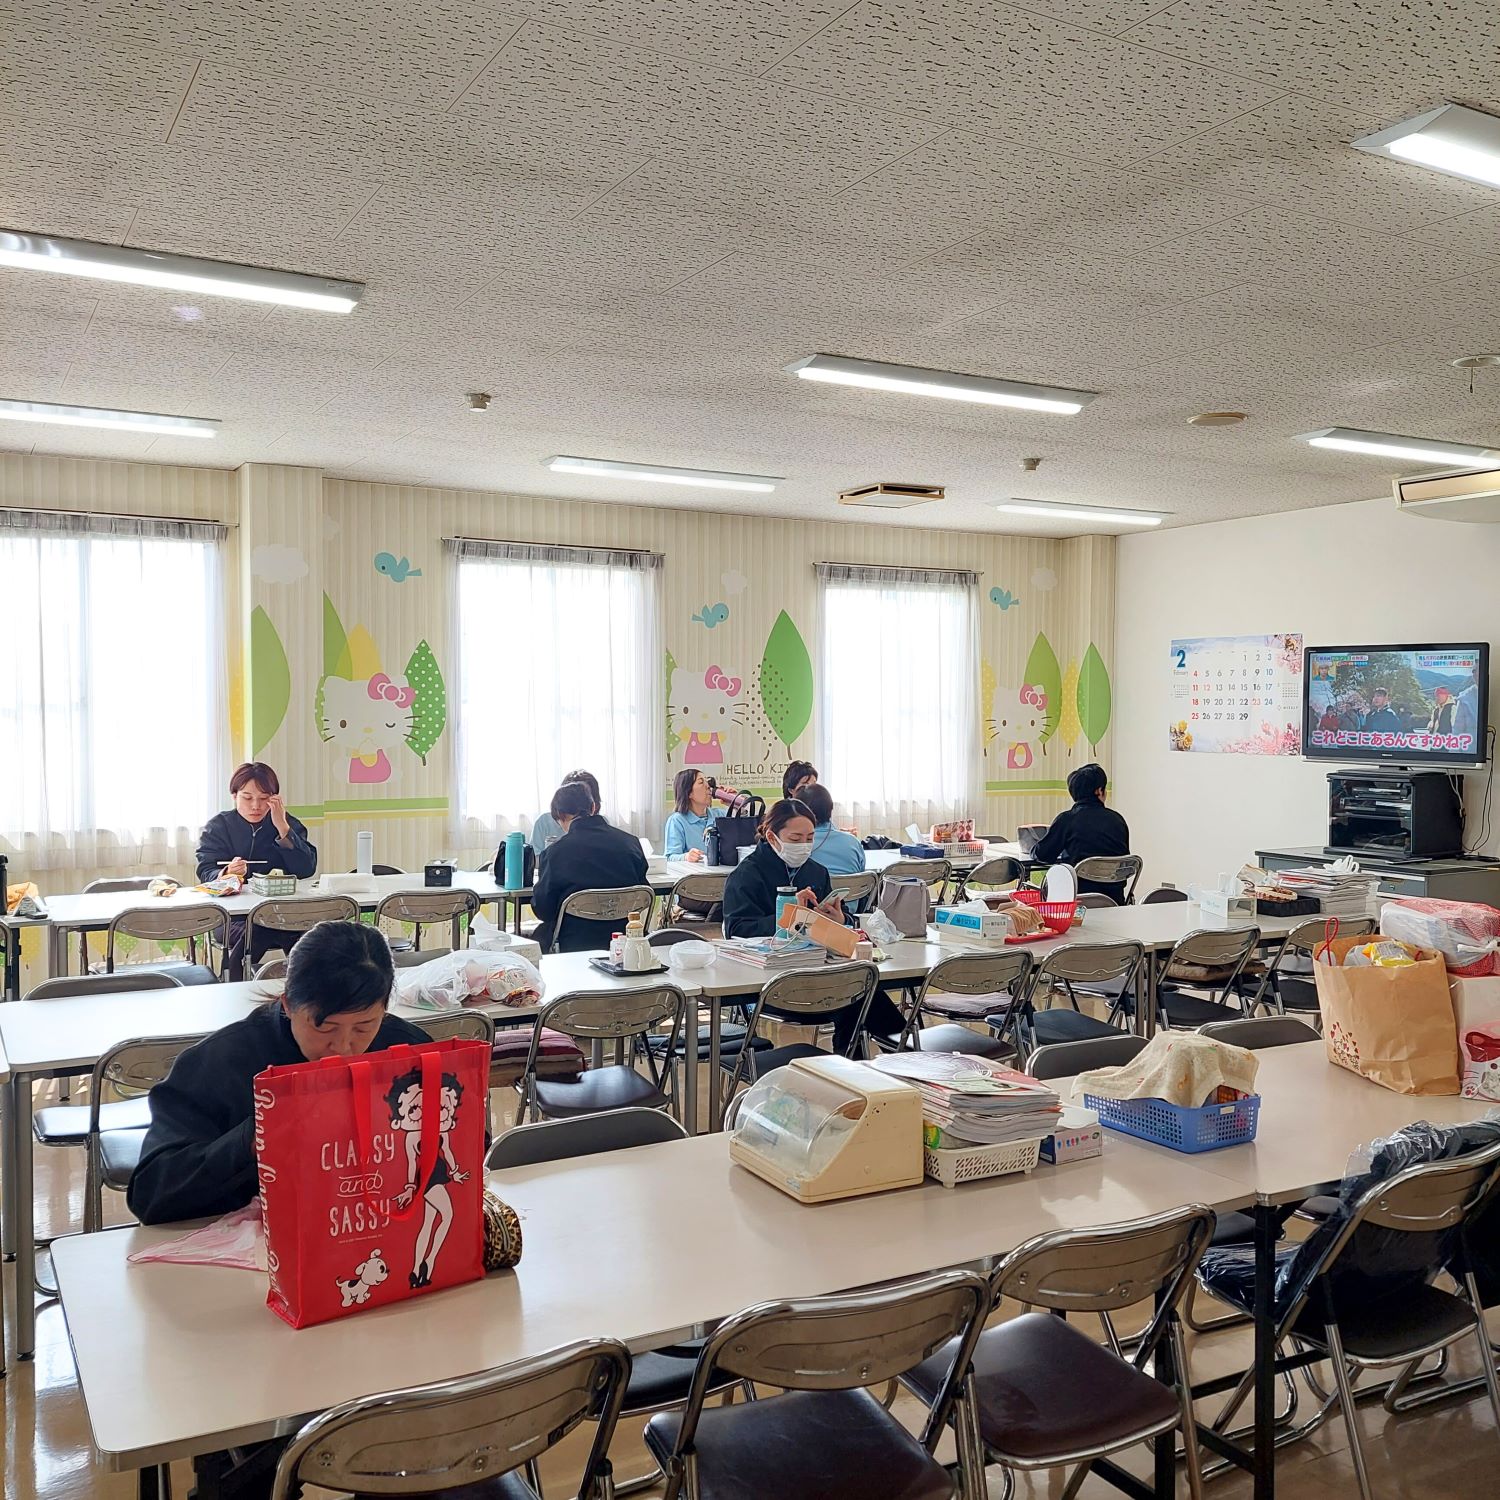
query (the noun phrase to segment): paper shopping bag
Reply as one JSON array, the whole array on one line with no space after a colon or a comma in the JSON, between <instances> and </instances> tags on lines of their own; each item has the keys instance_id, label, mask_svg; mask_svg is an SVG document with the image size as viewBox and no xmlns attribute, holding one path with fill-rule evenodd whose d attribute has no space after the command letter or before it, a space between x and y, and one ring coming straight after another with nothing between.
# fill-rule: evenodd
<instances>
[{"instance_id":1,"label":"paper shopping bag","mask_svg":"<svg viewBox=\"0 0 1500 1500\"><path fill-rule=\"evenodd\" d=\"M1461 1091L1464 1096L1494 1103L1500 1102L1500 977L1489 976L1473 978L1454 977L1450 972L1449 985L1454 1011L1462 1072Z\"/></svg>"},{"instance_id":2,"label":"paper shopping bag","mask_svg":"<svg viewBox=\"0 0 1500 1500\"><path fill-rule=\"evenodd\" d=\"M270 1281L268 1307L298 1328L478 1278L483 1274L483 1154L490 1051L482 1041L453 1040L267 1069L256 1077L254 1131Z\"/></svg>"},{"instance_id":3,"label":"paper shopping bag","mask_svg":"<svg viewBox=\"0 0 1500 1500\"><path fill-rule=\"evenodd\" d=\"M1319 947L1315 956L1314 973L1328 1060L1396 1092L1411 1095L1450 1095L1459 1093L1457 1037L1445 966L1441 956L1425 949L1416 963L1399 967L1345 966L1343 960L1350 949L1368 944L1368 937L1340 938Z\"/></svg>"}]
</instances>

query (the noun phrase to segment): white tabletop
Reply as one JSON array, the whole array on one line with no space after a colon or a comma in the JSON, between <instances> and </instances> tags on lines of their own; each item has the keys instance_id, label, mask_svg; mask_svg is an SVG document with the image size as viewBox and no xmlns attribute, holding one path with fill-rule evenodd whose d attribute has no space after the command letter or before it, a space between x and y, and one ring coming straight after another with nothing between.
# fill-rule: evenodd
<instances>
[{"instance_id":1,"label":"white tabletop","mask_svg":"<svg viewBox=\"0 0 1500 1500\"><path fill-rule=\"evenodd\" d=\"M947 1190L935 1184L817 1206L803 1206L728 1161L726 1137L717 1135L496 1174L491 1184L522 1216L526 1247L519 1270L405 1304L294 1332L265 1308L265 1276L234 1270L125 1262L130 1250L171 1237L172 1231L136 1229L57 1240L52 1251L95 1444L112 1467L126 1468L272 1436L292 1428L300 1416L385 1388L445 1379L520 1359L585 1336L616 1336L639 1351L762 1299L816 1295L1002 1254L1036 1232L1129 1219L1195 1200L1236 1208L1248 1199L1231 1183L1181 1157L1164 1173L1154 1155L1127 1141L1111 1141L1103 1158Z\"/></svg>"},{"instance_id":2,"label":"white tabletop","mask_svg":"<svg viewBox=\"0 0 1500 1500\"><path fill-rule=\"evenodd\" d=\"M1237 916L1229 918L1205 916L1197 902L1163 902L1144 905L1086 909L1084 926L1074 930L1071 941L1104 940L1110 941L1129 940L1139 941L1150 951L1167 951L1189 933L1200 929L1235 930L1258 927L1264 937L1279 937L1312 919L1305 915L1293 918L1268 916Z\"/></svg>"}]
</instances>

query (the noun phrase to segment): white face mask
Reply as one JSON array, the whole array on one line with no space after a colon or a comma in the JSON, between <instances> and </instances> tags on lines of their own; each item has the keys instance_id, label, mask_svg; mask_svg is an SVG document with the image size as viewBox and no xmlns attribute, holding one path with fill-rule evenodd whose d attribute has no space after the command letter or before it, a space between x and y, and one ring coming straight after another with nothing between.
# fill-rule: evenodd
<instances>
[{"instance_id":1,"label":"white face mask","mask_svg":"<svg viewBox=\"0 0 1500 1500\"><path fill-rule=\"evenodd\" d=\"M799 868L811 858L813 847L811 843L788 843L777 840L777 852L789 870Z\"/></svg>"}]
</instances>

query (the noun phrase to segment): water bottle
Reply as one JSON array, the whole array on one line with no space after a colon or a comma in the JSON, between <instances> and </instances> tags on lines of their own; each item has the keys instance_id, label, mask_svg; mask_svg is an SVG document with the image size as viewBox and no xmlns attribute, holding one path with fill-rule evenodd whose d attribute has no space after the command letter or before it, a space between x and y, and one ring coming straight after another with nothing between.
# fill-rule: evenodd
<instances>
[{"instance_id":1,"label":"water bottle","mask_svg":"<svg viewBox=\"0 0 1500 1500\"><path fill-rule=\"evenodd\" d=\"M778 888L776 899L775 916L775 925L778 933L781 929L781 917L784 910L788 905L794 906L797 904L796 891L791 885Z\"/></svg>"}]
</instances>

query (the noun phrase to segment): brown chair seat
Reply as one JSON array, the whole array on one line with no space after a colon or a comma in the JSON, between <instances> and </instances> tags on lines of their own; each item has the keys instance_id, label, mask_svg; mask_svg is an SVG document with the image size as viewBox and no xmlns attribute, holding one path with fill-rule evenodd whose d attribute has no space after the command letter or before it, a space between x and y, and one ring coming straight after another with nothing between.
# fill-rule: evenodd
<instances>
[{"instance_id":1,"label":"brown chair seat","mask_svg":"<svg viewBox=\"0 0 1500 1500\"><path fill-rule=\"evenodd\" d=\"M610 1065L587 1071L573 1081L538 1078L535 1087L535 1099L541 1114L548 1119L596 1113L626 1107L663 1108L668 1102L666 1096L645 1076L624 1065Z\"/></svg>"},{"instance_id":2,"label":"brown chair seat","mask_svg":"<svg viewBox=\"0 0 1500 1500\"><path fill-rule=\"evenodd\" d=\"M999 1456L1037 1465L1080 1451L1098 1451L1124 1445L1175 1425L1181 1413L1175 1391L1132 1367L1066 1321L1047 1313L1026 1313L983 1332L973 1362L980 1432L986 1447ZM924 1401L935 1399L952 1358L952 1344L903 1377Z\"/></svg>"},{"instance_id":3,"label":"brown chair seat","mask_svg":"<svg viewBox=\"0 0 1500 1500\"><path fill-rule=\"evenodd\" d=\"M87 1140L90 1111L88 1105L60 1105L47 1107L35 1112L33 1128L37 1143L50 1146L81 1145ZM143 1095L137 1098L103 1103L100 1109L100 1126L102 1131L146 1129L152 1121L148 1097Z\"/></svg>"},{"instance_id":4,"label":"brown chair seat","mask_svg":"<svg viewBox=\"0 0 1500 1500\"><path fill-rule=\"evenodd\" d=\"M976 1032L960 1024L952 1023L926 1027L917 1033L918 1049L925 1052L959 1053L997 1059L1008 1057L1013 1053L1012 1047L995 1034Z\"/></svg>"},{"instance_id":5,"label":"brown chair seat","mask_svg":"<svg viewBox=\"0 0 1500 1500\"><path fill-rule=\"evenodd\" d=\"M950 1475L866 1391L791 1392L753 1402L704 1409L695 1436L699 1500L755 1500L773 1495L778 1500L949 1500L955 1489ZM660 1464L670 1459L680 1420L679 1413L657 1413L646 1426L646 1444Z\"/></svg>"},{"instance_id":6,"label":"brown chair seat","mask_svg":"<svg viewBox=\"0 0 1500 1500\"><path fill-rule=\"evenodd\" d=\"M522 1076L530 1049L531 1032L529 1028L497 1030L493 1041L490 1084L491 1088L512 1086ZM586 1060L581 1050L567 1035L547 1027L543 1032L538 1050L537 1071L539 1078L574 1079L585 1069Z\"/></svg>"}]
</instances>

